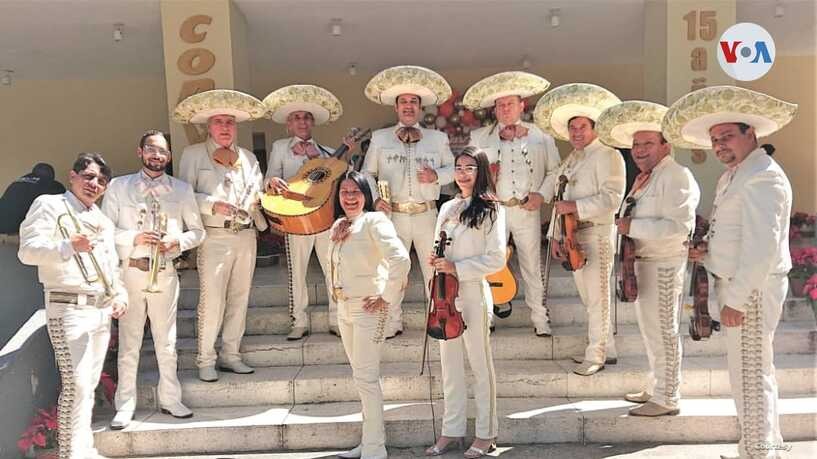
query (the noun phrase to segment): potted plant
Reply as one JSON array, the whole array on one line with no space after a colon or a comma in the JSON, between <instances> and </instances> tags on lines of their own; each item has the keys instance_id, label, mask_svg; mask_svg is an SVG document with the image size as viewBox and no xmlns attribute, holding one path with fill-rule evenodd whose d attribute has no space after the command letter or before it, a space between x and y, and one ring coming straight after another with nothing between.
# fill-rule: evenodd
<instances>
[{"instance_id":1,"label":"potted plant","mask_svg":"<svg viewBox=\"0 0 817 459\"><path fill-rule=\"evenodd\" d=\"M789 278L792 294L797 297L802 297L804 294L804 289L806 282L817 270L817 247L811 246L799 247L790 248L792 263L792 268L789 274Z\"/></svg>"},{"instance_id":2,"label":"potted plant","mask_svg":"<svg viewBox=\"0 0 817 459\"><path fill-rule=\"evenodd\" d=\"M38 409L28 428L23 433L17 443L18 448L24 456L28 458L45 459L58 459L57 442L58 425L57 416L57 408L55 406L48 410Z\"/></svg>"},{"instance_id":3,"label":"potted plant","mask_svg":"<svg viewBox=\"0 0 817 459\"><path fill-rule=\"evenodd\" d=\"M817 319L817 274L813 274L807 281L804 287L803 293L809 301L812 307L813 313Z\"/></svg>"},{"instance_id":4,"label":"potted plant","mask_svg":"<svg viewBox=\"0 0 817 459\"><path fill-rule=\"evenodd\" d=\"M817 222L817 215L811 215L804 212L795 212L791 217L790 222L790 226L799 237L807 239L814 238L815 236L815 222Z\"/></svg>"}]
</instances>

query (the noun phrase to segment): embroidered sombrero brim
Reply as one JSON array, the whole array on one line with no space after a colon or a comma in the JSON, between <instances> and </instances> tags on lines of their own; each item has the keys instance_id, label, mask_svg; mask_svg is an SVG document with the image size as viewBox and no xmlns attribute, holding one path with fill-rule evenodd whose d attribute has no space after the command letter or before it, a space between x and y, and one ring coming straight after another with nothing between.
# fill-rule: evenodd
<instances>
[{"instance_id":1,"label":"embroidered sombrero brim","mask_svg":"<svg viewBox=\"0 0 817 459\"><path fill-rule=\"evenodd\" d=\"M177 105L172 114L172 120L181 123L192 123L197 124L206 123L209 118L216 115L231 115L235 117L237 122L253 120L263 117L266 112L266 108L261 101L250 95L238 91L225 89L216 89L195 94L184 99Z\"/></svg>"},{"instance_id":2,"label":"embroidered sombrero brim","mask_svg":"<svg viewBox=\"0 0 817 459\"><path fill-rule=\"evenodd\" d=\"M470 110L492 107L498 98L515 95L525 98L546 91L550 85L549 81L531 73L519 71L508 71L489 76L477 82L468 89L463 97L463 105Z\"/></svg>"},{"instance_id":3,"label":"embroidered sombrero brim","mask_svg":"<svg viewBox=\"0 0 817 459\"><path fill-rule=\"evenodd\" d=\"M367 98L376 103L386 105L394 105L396 98L402 94L412 94L421 97L421 106L435 105L440 104L449 98L452 93L451 87L441 75L434 71L423 67L406 65L388 68L375 75L367 84L364 91Z\"/></svg>"},{"instance_id":4,"label":"embroidered sombrero brim","mask_svg":"<svg viewBox=\"0 0 817 459\"><path fill-rule=\"evenodd\" d=\"M290 85L276 90L265 97L263 103L267 109L267 116L277 123L285 123L289 115L294 112L301 111L310 112L314 118L316 126L339 119L343 112L341 103L336 96L326 89L313 85Z\"/></svg>"},{"instance_id":5,"label":"embroidered sombrero brim","mask_svg":"<svg viewBox=\"0 0 817 459\"><path fill-rule=\"evenodd\" d=\"M715 86L698 90L684 96L671 105L662 121L662 128L665 138L674 145L684 148L711 148L710 128L718 124L742 122L753 127L758 138L767 136L779 130L791 121L796 113L798 106L755 91L733 86Z\"/></svg>"},{"instance_id":6,"label":"embroidered sombrero brim","mask_svg":"<svg viewBox=\"0 0 817 459\"><path fill-rule=\"evenodd\" d=\"M562 140L569 140L567 123L573 117L582 116L596 121L601 112L610 106L620 103L620 99L610 91L600 86L586 83L573 83L560 86L552 90L540 98L534 111L534 118L536 125L553 136Z\"/></svg>"},{"instance_id":7,"label":"embroidered sombrero brim","mask_svg":"<svg viewBox=\"0 0 817 459\"><path fill-rule=\"evenodd\" d=\"M667 110L666 106L646 101L625 101L619 104L609 107L600 114L596 122L595 130L598 137L603 143L615 148L632 148L633 136L638 131L652 131L661 132L661 122Z\"/></svg>"}]
</instances>

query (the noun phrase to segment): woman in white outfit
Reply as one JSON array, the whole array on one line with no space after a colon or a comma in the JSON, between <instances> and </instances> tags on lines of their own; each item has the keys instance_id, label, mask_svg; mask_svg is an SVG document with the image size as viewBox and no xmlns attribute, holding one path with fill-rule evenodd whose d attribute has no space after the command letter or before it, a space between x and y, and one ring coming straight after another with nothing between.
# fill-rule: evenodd
<instances>
[{"instance_id":1,"label":"woman in white outfit","mask_svg":"<svg viewBox=\"0 0 817 459\"><path fill-rule=\"evenodd\" d=\"M388 316L388 306L398 300L405 286L410 265L408 252L400 240L390 220L383 213L374 211L372 195L367 179L358 172L350 171L341 180L336 200L336 214L339 218L331 229L329 247L332 294L338 306L338 325L343 344L353 370L353 377L361 399L363 422L361 444L354 449L338 456L344 458L386 458L382 387L380 383L380 358Z\"/></svg>"},{"instance_id":2,"label":"woman in white outfit","mask_svg":"<svg viewBox=\"0 0 817 459\"><path fill-rule=\"evenodd\" d=\"M497 427L495 376L489 338L489 324L493 303L490 290L485 276L500 270L504 266L506 245L504 209L493 199L494 187L490 179L489 164L486 154L474 147L467 147L455 160L455 182L461 193L441 207L434 234L438 237L442 229L452 241L445 251L445 257L430 257L428 261L438 272L454 274L459 280L459 295L455 301L467 327L461 337L440 342L440 351L445 409L441 436L435 444L426 450L427 455L441 455L455 445L462 445L466 430L467 387L464 361L466 352L474 378L473 391L476 407L475 438L471 446L463 455L467 458L478 458L494 450Z\"/></svg>"}]
</instances>

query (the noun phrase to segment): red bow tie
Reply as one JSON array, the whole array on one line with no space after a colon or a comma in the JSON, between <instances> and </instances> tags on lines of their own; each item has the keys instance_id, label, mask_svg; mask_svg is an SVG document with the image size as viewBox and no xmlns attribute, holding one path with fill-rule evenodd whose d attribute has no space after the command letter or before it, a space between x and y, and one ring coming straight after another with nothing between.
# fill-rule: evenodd
<instances>
[{"instance_id":1,"label":"red bow tie","mask_svg":"<svg viewBox=\"0 0 817 459\"><path fill-rule=\"evenodd\" d=\"M300 141L291 147L293 152L296 156L306 156L310 159L320 156L320 152L318 150L312 142L304 141Z\"/></svg>"},{"instance_id":2,"label":"red bow tie","mask_svg":"<svg viewBox=\"0 0 817 459\"><path fill-rule=\"evenodd\" d=\"M528 130L526 127L519 125L508 125L500 129L499 136L502 141L512 141L516 138L520 138L524 137L528 135Z\"/></svg>"},{"instance_id":3,"label":"red bow tie","mask_svg":"<svg viewBox=\"0 0 817 459\"><path fill-rule=\"evenodd\" d=\"M422 138L422 134L420 130L416 128L412 127L401 127L396 133L398 138L401 142L410 144L417 143Z\"/></svg>"}]
</instances>

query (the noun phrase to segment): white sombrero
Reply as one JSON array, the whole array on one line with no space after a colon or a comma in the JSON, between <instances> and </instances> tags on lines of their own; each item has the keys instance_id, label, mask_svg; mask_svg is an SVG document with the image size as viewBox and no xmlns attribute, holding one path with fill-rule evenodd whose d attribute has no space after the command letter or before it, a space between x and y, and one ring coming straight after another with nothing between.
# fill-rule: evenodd
<instances>
[{"instance_id":1,"label":"white sombrero","mask_svg":"<svg viewBox=\"0 0 817 459\"><path fill-rule=\"evenodd\" d=\"M560 86L552 90L540 98L534 111L534 121L541 129L562 140L569 140L567 123L572 117L581 116L596 121L601 112L610 106L620 103L620 99L614 94L601 86L585 83L573 83Z\"/></svg>"},{"instance_id":2,"label":"white sombrero","mask_svg":"<svg viewBox=\"0 0 817 459\"><path fill-rule=\"evenodd\" d=\"M625 101L619 104L609 107L600 114L596 122L595 131L602 142L614 148L632 148L633 136L638 131L652 131L661 132L661 122L667 110L666 106L646 101Z\"/></svg>"},{"instance_id":3,"label":"white sombrero","mask_svg":"<svg viewBox=\"0 0 817 459\"><path fill-rule=\"evenodd\" d=\"M517 71L508 71L489 76L477 82L468 89L463 97L463 105L470 110L493 107L497 98L515 95L524 98L546 91L551 84L545 79L527 72Z\"/></svg>"},{"instance_id":4,"label":"white sombrero","mask_svg":"<svg viewBox=\"0 0 817 459\"><path fill-rule=\"evenodd\" d=\"M396 98L402 94L412 94L421 97L421 106L435 105L440 104L448 99L452 93L451 87L441 75L429 69L423 67L406 65L388 68L375 75L367 84L364 91L367 98L376 103L386 105L394 105Z\"/></svg>"},{"instance_id":5,"label":"white sombrero","mask_svg":"<svg viewBox=\"0 0 817 459\"><path fill-rule=\"evenodd\" d=\"M663 119L662 126L664 137L674 145L684 148L711 148L710 128L715 125L725 123L744 123L753 127L758 138L770 135L783 127L793 119L798 106L755 91L733 86L715 86L698 90L684 96L671 105Z\"/></svg>"},{"instance_id":6,"label":"white sombrero","mask_svg":"<svg viewBox=\"0 0 817 459\"><path fill-rule=\"evenodd\" d=\"M216 115L230 115L235 117L237 122L241 122L261 118L266 113L266 109L260 100L250 95L238 91L226 89L216 89L195 94L184 99L177 105L172 114L172 118L175 122L200 124L206 123L209 118Z\"/></svg>"},{"instance_id":7,"label":"white sombrero","mask_svg":"<svg viewBox=\"0 0 817 459\"><path fill-rule=\"evenodd\" d=\"M264 98L263 103L267 108L267 116L277 123L285 123L289 115L294 112L303 111L311 113L314 117L315 125L319 125L339 119L343 112L341 102L329 91L316 85L291 85L277 89Z\"/></svg>"}]
</instances>

